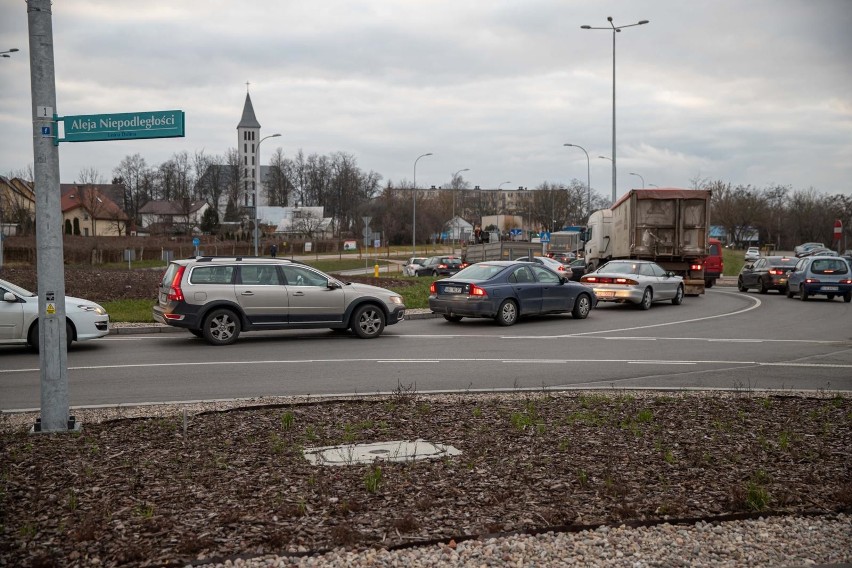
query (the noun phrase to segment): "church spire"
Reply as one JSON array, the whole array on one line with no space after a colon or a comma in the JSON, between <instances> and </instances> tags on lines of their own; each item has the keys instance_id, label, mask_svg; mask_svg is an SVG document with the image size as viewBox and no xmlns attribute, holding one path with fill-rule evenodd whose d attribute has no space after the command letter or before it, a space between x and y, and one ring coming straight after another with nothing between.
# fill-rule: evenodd
<instances>
[{"instance_id":1,"label":"church spire","mask_svg":"<svg viewBox=\"0 0 852 568\"><path fill-rule=\"evenodd\" d=\"M258 129L262 127L257 120L253 107L249 93L247 92L242 116L237 128L249 128Z\"/></svg>"}]
</instances>

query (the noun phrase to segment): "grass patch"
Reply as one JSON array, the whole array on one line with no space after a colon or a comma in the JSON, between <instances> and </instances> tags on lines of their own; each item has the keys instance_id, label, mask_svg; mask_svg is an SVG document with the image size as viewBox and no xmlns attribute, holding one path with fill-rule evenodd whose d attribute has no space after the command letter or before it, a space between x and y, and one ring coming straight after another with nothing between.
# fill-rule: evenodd
<instances>
[{"instance_id":1,"label":"grass patch","mask_svg":"<svg viewBox=\"0 0 852 568\"><path fill-rule=\"evenodd\" d=\"M155 300L116 300L102 303L110 317L110 321L117 322L153 322L152 313L152 309L155 303Z\"/></svg>"}]
</instances>

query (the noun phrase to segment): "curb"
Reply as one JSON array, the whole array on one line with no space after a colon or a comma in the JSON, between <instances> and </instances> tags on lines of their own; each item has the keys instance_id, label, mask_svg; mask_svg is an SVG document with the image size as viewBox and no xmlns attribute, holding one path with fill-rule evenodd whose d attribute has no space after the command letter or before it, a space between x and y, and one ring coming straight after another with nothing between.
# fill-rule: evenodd
<instances>
[{"instance_id":1,"label":"curb","mask_svg":"<svg viewBox=\"0 0 852 568\"><path fill-rule=\"evenodd\" d=\"M151 324L149 325L143 324L120 325L115 327L110 327L109 335L120 335L143 334L184 332L186 329L162 324ZM440 315L427 310L420 310L405 313L404 320L408 320L431 319L441 317Z\"/></svg>"}]
</instances>

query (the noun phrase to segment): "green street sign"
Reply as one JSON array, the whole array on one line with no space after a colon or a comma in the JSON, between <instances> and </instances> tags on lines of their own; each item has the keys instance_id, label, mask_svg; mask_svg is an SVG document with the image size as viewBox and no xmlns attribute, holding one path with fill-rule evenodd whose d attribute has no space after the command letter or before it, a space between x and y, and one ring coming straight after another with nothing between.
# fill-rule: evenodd
<instances>
[{"instance_id":1,"label":"green street sign","mask_svg":"<svg viewBox=\"0 0 852 568\"><path fill-rule=\"evenodd\" d=\"M64 123L64 138L58 138L56 142L75 142L129 140L152 138L185 137L184 111L177 110L161 111L69 116L56 118Z\"/></svg>"}]
</instances>

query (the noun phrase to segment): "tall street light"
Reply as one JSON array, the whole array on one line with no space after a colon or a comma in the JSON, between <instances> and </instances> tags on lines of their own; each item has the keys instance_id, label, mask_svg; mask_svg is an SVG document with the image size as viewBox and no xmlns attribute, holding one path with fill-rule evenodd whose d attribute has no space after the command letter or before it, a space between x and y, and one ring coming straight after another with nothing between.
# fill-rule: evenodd
<instances>
[{"instance_id":1,"label":"tall street light","mask_svg":"<svg viewBox=\"0 0 852 568\"><path fill-rule=\"evenodd\" d=\"M501 189L502 185L512 183L511 181L503 181L505 182L501 182L498 186L498 192Z\"/></svg>"},{"instance_id":2,"label":"tall street light","mask_svg":"<svg viewBox=\"0 0 852 568\"><path fill-rule=\"evenodd\" d=\"M631 175L639 177L642 183L642 187L643 189L645 188L645 184L643 176L640 175L640 174L632 172L630 172L629 175Z\"/></svg>"},{"instance_id":3,"label":"tall street light","mask_svg":"<svg viewBox=\"0 0 852 568\"><path fill-rule=\"evenodd\" d=\"M594 27L587 25L582 25L580 29L591 30L603 30L612 31L613 52L613 57L612 74L613 78L612 105L612 200L614 204L616 200L616 188L617 184L616 175L616 33L625 28L648 24L649 20L641 20L636 23L623 26L614 26L612 17L606 17L611 28L603 27Z\"/></svg>"},{"instance_id":4,"label":"tall street light","mask_svg":"<svg viewBox=\"0 0 852 568\"><path fill-rule=\"evenodd\" d=\"M266 139L276 137L280 137L281 133L277 133L261 138L257 145L256 158L257 158L256 179L254 190L254 256L258 257L258 227L259 223L258 206L258 189L260 185L260 174L261 168L260 163L260 144Z\"/></svg>"},{"instance_id":5,"label":"tall street light","mask_svg":"<svg viewBox=\"0 0 852 568\"><path fill-rule=\"evenodd\" d=\"M456 184L456 176L462 172L471 171L467 168L458 171L453 174L451 181L453 183L452 192L452 210L453 208L452 219L453 227L450 228L454 231L451 234L451 238L452 254L455 254L455 233L456 225L454 220L455 218Z\"/></svg>"},{"instance_id":6,"label":"tall street light","mask_svg":"<svg viewBox=\"0 0 852 568\"><path fill-rule=\"evenodd\" d=\"M590 162L588 153L584 147L574 144L567 143L563 146L570 147L576 147L580 149L585 153L587 160L587 211L589 215L591 212L590 185Z\"/></svg>"},{"instance_id":7,"label":"tall street light","mask_svg":"<svg viewBox=\"0 0 852 568\"><path fill-rule=\"evenodd\" d=\"M413 212L412 235L412 256L416 256L416 191L417 187L416 180L416 172L417 162L424 157L434 155L431 153L428 153L421 155L414 161L413 176L414 180L413 181L414 188L413 189Z\"/></svg>"},{"instance_id":8,"label":"tall street light","mask_svg":"<svg viewBox=\"0 0 852 568\"><path fill-rule=\"evenodd\" d=\"M8 58L10 57L10 53L18 52L20 50L17 48L11 48L11 49L4 51L0 52L0 56L4 58Z\"/></svg>"}]
</instances>

